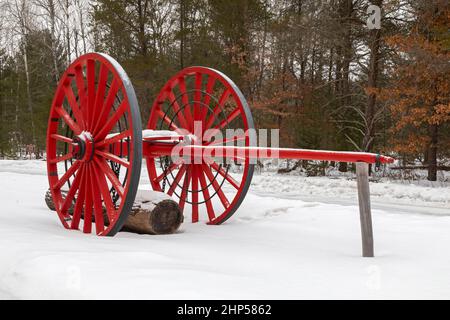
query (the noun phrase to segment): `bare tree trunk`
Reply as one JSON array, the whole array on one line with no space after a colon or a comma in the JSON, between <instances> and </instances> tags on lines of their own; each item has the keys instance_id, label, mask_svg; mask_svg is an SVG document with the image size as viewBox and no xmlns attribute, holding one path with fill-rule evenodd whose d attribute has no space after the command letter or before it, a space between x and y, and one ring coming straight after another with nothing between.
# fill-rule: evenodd
<instances>
[{"instance_id":1,"label":"bare tree trunk","mask_svg":"<svg viewBox=\"0 0 450 320\"><path fill-rule=\"evenodd\" d=\"M368 72L368 87L371 91L368 96L366 109L365 110L365 116L366 126L363 141L362 149L367 152L371 151L375 134L375 122L376 104L377 96L375 91L377 87L378 83L377 84L379 69L380 52L381 34L381 29L374 29L370 31L371 34L369 46L370 52L370 58ZM373 3L381 8L383 0L374 0Z\"/></svg>"},{"instance_id":2,"label":"bare tree trunk","mask_svg":"<svg viewBox=\"0 0 450 320\"><path fill-rule=\"evenodd\" d=\"M328 83L330 83L331 84L333 79L332 77L333 75L333 70L334 52L333 47L330 48L328 67ZM331 94L332 86L330 85L328 88L329 94Z\"/></svg>"},{"instance_id":3,"label":"bare tree trunk","mask_svg":"<svg viewBox=\"0 0 450 320\"><path fill-rule=\"evenodd\" d=\"M428 180L431 181L437 181L437 155L438 133L438 125L432 123L429 127L429 135L431 140L430 142L428 154Z\"/></svg>"},{"instance_id":4,"label":"bare tree trunk","mask_svg":"<svg viewBox=\"0 0 450 320\"><path fill-rule=\"evenodd\" d=\"M55 82L58 83L59 79L59 71L57 59L57 52L55 35L56 31L55 25L56 27L56 15L55 4L53 0L48 0L48 8L50 21L51 33L51 46L54 74Z\"/></svg>"},{"instance_id":5,"label":"bare tree trunk","mask_svg":"<svg viewBox=\"0 0 450 320\"><path fill-rule=\"evenodd\" d=\"M342 37L339 42L336 49L336 57L337 61L336 66L336 96L339 102L339 106L342 107L343 117L345 118L346 109L351 103L350 94L349 75L350 65L352 57L352 37L351 30L352 28L351 21L354 9L352 0L339 0L339 11L340 27L342 31ZM343 127L338 137L338 142L340 149L346 149L347 143L347 130ZM348 164L345 162L339 162L339 172L348 172Z\"/></svg>"},{"instance_id":6,"label":"bare tree trunk","mask_svg":"<svg viewBox=\"0 0 450 320\"><path fill-rule=\"evenodd\" d=\"M14 119L15 127L15 135L17 146L20 153L21 145L21 137L19 127L19 114L20 110L19 101L20 83L20 79L18 71L18 64L16 64L15 69L15 73L17 77L17 88L16 92L15 111L15 115Z\"/></svg>"},{"instance_id":7,"label":"bare tree trunk","mask_svg":"<svg viewBox=\"0 0 450 320\"><path fill-rule=\"evenodd\" d=\"M185 5L184 0L180 0L179 7L180 5L180 68L184 70L184 55L185 37L185 27L184 23L185 19Z\"/></svg>"},{"instance_id":8,"label":"bare tree trunk","mask_svg":"<svg viewBox=\"0 0 450 320\"><path fill-rule=\"evenodd\" d=\"M67 61L67 65L69 65L71 61L71 56L70 29L70 11L69 13L70 4L69 0L65 0L64 3L65 24L65 35L66 47L67 53L66 51L67 56L66 57Z\"/></svg>"},{"instance_id":9,"label":"bare tree trunk","mask_svg":"<svg viewBox=\"0 0 450 320\"><path fill-rule=\"evenodd\" d=\"M311 84L314 85L315 81L315 77L314 73L316 69L315 70L316 58L316 48L315 43L312 48L311 60L310 77Z\"/></svg>"},{"instance_id":10,"label":"bare tree trunk","mask_svg":"<svg viewBox=\"0 0 450 320\"><path fill-rule=\"evenodd\" d=\"M87 53L86 34L84 23L84 9L82 3L79 1L81 0L78 0L76 1L79 13L80 30L83 47L83 52L81 53L85 54Z\"/></svg>"},{"instance_id":11,"label":"bare tree trunk","mask_svg":"<svg viewBox=\"0 0 450 320\"><path fill-rule=\"evenodd\" d=\"M57 12L56 5L54 0L34 0L34 3L45 11L48 16L48 21L50 29L50 43L49 47L51 51L52 60L53 68L53 76L56 84L59 80L59 73L57 51L56 28Z\"/></svg>"},{"instance_id":12,"label":"bare tree trunk","mask_svg":"<svg viewBox=\"0 0 450 320\"><path fill-rule=\"evenodd\" d=\"M35 123L33 105L31 91L31 86L30 73L28 59L28 32L31 27L30 18L30 14L28 5L26 1L22 0L20 3L20 7L18 2L15 3L16 7L16 11L15 13L18 20L20 34L22 38L22 56L24 65L26 80L26 85L27 103L30 119L32 139L33 144L37 147L37 143L35 131Z\"/></svg>"},{"instance_id":13,"label":"bare tree trunk","mask_svg":"<svg viewBox=\"0 0 450 320\"><path fill-rule=\"evenodd\" d=\"M148 1L146 0L139 0L137 1L138 11L138 26L139 30L138 34L138 38L140 46L141 56L146 57L148 52L148 48L146 38L146 33L145 29L146 25L146 21L145 21L147 13Z\"/></svg>"},{"instance_id":14,"label":"bare tree trunk","mask_svg":"<svg viewBox=\"0 0 450 320\"><path fill-rule=\"evenodd\" d=\"M79 55L78 44L78 31L75 27L73 31L74 35L74 48L76 57L80 56Z\"/></svg>"},{"instance_id":15,"label":"bare tree trunk","mask_svg":"<svg viewBox=\"0 0 450 320\"><path fill-rule=\"evenodd\" d=\"M23 47L23 56L24 64L26 79L26 84L27 100L28 110L30 115L31 123L31 127L32 139L33 143L37 148L37 142L35 132L35 126L34 113L32 99L31 93L30 74L28 62L28 55L27 44L25 43Z\"/></svg>"},{"instance_id":16,"label":"bare tree trunk","mask_svg":"<svg viewBox=\"0 0 450 320\"><path fill-rule=\"evenodd\" d=\"M262 45L259 62L259 69L258 82L256 95L259 99L261 96L261 90L264 76L265 68L266 45L267 41L268 25L268 18L266 12L266 8L265 10L263 34Z\"/></svg>"}]
</instances>

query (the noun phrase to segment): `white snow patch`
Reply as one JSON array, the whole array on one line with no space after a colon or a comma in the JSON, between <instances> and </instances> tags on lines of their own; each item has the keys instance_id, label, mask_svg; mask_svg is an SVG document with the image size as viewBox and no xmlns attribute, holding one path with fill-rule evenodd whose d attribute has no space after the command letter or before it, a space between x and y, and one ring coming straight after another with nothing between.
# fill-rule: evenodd
<instances>
[{"instance_id":1,"label":"white snow patch","mask_svg":"<svg viewBox=\"0 0 450 320\"><path fill-rule=\"evenodd\" d=\"M280 175L273 173L264 173L260 174L255 174L252 181L251 190L257 192L270 192L274 194L281 194L303 198L312 198L351 199L356 201L357 197L357 187L356 180L343 177L308 177L289 175ZM412 183L385 181L370 183L371 196L373 200L406 204L412 204L416 205L431 204L436 206L449 208L450 215L450 187L443 183L425 186Z\"/></svg>"},{"instance_id":2,"label":"white snow patch","mask_svg":"<svg viewBox=\"0 0 450 320\"><path fill-rule=\"evenodd\" d=\"M310 188L325 195L351 195L355 181L331 181L327 184L322 178L304 179L302 183L287 179L272 179L268 176L255 176L254 184L238 212L226 224L219 226L193 225L186 222L179 233L172 235L150 236L121 233L112 238L104 238L66 230L62 227L55 213L48 210L44 201L44 194L48 186L44 162L34 161L18 162L0 161L0 298L63 299L85 298L90 299L108 298L143 299L303 299L317 298L334 299L450 299L450 293L450 240L450 216L398 214L396 207L373 211L376 259L360 258L361 249L358 210L357 205L341 205L282 198L278 191L302 193ZM424 189L419 187L417 196L424 202L435 201L444 205L448 198L421 194ZM404 191L388 184L383 197L397 189L412 198L414 191ZM267 193L263 196L253 193L255 189ZM372 191L377 192L376 184L371 184Z\"/></svg>"}]
</instances>

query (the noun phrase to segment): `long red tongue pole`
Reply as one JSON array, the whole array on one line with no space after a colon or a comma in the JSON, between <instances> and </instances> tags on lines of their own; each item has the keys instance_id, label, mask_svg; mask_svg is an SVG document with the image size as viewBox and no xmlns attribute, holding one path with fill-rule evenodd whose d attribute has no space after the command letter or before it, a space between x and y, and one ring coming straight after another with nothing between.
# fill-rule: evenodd
<instances>
[{"instance_id":1,"label":"long red tongue pole","mask_svg":"<svg viewBox=\"0 0 450 320\"><path fill-rule=\"evenodd\" d=\"M282 148L254 147L222 146L205 146L195 145L179 146L175 149L175 145L171 144L157 143L146 143L144 146L144 155L149 156L171 156L169 155L183 156L188 155L197 157L202 155L206 157L222 157L236 159L268 159L288 159L311 160L323 160L345 162L363 162L372 164L379 163L394 163L394 158L373 153L333 151L300 149Z\"/></svg>"}]
</instances>

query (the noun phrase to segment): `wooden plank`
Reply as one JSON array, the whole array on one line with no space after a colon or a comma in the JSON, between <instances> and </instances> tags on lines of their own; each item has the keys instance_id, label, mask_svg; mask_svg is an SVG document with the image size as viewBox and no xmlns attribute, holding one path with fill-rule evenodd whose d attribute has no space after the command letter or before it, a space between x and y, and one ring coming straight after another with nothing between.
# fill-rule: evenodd
<instances>
[{"instance_id":1,"label":"wooden plank","mask_svg":"<svg viewBox=\"0 0 450 320\"><path fill-rule=\"evenodd\" d=\"M362 247L363 257L374 257L374 252L373 233L371 211L370 201L369 176L369 163L359 162L356 165L357 182L358 190L358 195L360 215L361 230L362 240Z\"/></svg>"}]
</instances>

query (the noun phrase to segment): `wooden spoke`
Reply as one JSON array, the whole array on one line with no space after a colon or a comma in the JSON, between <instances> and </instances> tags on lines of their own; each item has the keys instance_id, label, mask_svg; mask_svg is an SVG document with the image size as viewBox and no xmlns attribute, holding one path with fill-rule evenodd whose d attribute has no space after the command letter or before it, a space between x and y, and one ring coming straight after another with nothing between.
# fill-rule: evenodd
<instances>
[{"instance_id":1,"label":"wooden spoke","mask_svg":"<svg viewBox=\"0 0 450 320\"><path fill-rule=\"evenodd\" d=\"M206 123L205 128L208 129L213 125L215 119L216 119L220 112L224 110L224 106L226 102L231 94L231 90L230 89L226 89L228 90L225 90L220 98L218 103L213 110L213 112L209 117Z\"/></svg>"},{"instance_id":2,"label":"wooden spoke","mask_svg":"<svg viewBox=\"0 0 450 320\"><path fill-rule=\"evenodd\" d=\"M198 189L199 191L198 184L198 165L193 165L192 168L192 218L192 222L195 223L199 221L198 200Z\"/></svg>"},{"instance_id":3,"label":"wooden spoke","mask_svg":"<svg viewBox=\"0 0 450 320\"><path fill-rule=\"evenodd\" d=\"M81 111L70 84L63 86L65 94L65 95L70 106L74 116L77 122L82 129L86 128L86 123L82 112Z\"/></svg>"},{"instance_id":4,"label":"wooden spoke","mask_svg":"<svg viewBox=\"0 0 450 320\"><path fill-rule=\"evenodd\" d=\"M101 64L97 89L94 106L93 116L91 120L90 127L92 131L93 128L95 124L96 126L96 119L98 119L100 115L103 105L107 86L106 86L108 78L109 71L106 65L102 64Z\"/></svg>"},{"instance_id":5,"label":"wooden spoke","mask_svg":"<svg viewBox=\"0 0 450 320\"><path fill-rule=\"evenodd\" d=\"M94 168L96 178L106 209L108 218L110 223L112 223L117 217L117 213L111 198L111 196L105 176L102 171L98 163L94 162Z\"/></svg>"},{"instance_id":6,"label":"wooden spoke","mask_svg":"<svg viewBox=\"0 0 450 320\"><path fill-rule=\"evenodd\" d=\"M116 123L117 123L124 113L128 108L128 103L126 99L122 101L122 102L118 108L108 120L106 123L95 136L96 139L102 139L109 133Z\"/></svg>"},{"instance_id":7,"label":"wooden spoke","mask_svg":"<svg viewBox=\"0 0 450 320\"><path fill-rule=\"evenodd\" d=\"M189 126L185 129L192 131L193 129L193 119L191 111L191 106L189 101L189 97L186 89L186 85L184 77L180 77L178 82L178 86L181 94L183 106L185 107L184 110L184 114Z\"/></svg>"},{"instance_id":8,"label":"wooden spoke","mask_svg":"<svg viewBox=\"0 0 450 320\"><path fill-rule=\"evenodd\" d=\"M54 164L71 159L72 157L73 159L73 155L72 152L69 152L69 153L63 156L57 157L55 159L51 159L49 162L52 164Z\"/></svg>"},{"instance_id":9,"label":"wooden spoke","mask_svg":"<svg viewBox=\"0 0 450 320\"><path fill-rule=\"evenodd\" d=\"M78 66L75 68L76 84L78 90L79 104L80 108L84 114L84 118L87 119L85 111L86 111L85 105L87 96L85 85L85 81L83 73L83 69L82 66Z\"/></svg>"},{"instance_id":10,"label":"wooden spoke","mask_svg":"<svg viewBox=\"0 0 450 320\"><path fill-rule=\"evenodd\" d=\"M96 148L100 148L107 145L118 142L126 138L129 138L131 135L131 130L127 130L120 133L121 134L116 134L108 138L108 136L105 140L98 142L96 142Z\"/></svg>"},{"instance_id":11,"label":"wooden spoke","mask_svg":"<svg viewBox=\"0 0 450 320\"><path fill-rule=\"evenodd\" d=\"M203 195L207 210L209 220L211 221L215 219L215 215L210 196L206 182L204 175L204 173L202 170L198 170L198 176Z\"/></svg>"},{"instance_id":12,"label":"wooden spoke","mask_svg":"<svg viewBox=\"0 0 450 320\"><path fill-rule=\"evenodd\" d=\"M186 167L186 173L183 185L182 191L180 197L179 205L182 211L184 211L184 207L186 202L187 195L190 183L191 177L191 169L190 167Z\"/></svg>"},{"instance_id":13,"label":"wooden spoke","mask_svg":"<svg viewBox=\"0 0 450 320\"><path fill-rule=\"evenodd\" d=\"M223 177L234 187L237 189L239 189L239 184L235 179L231 177L232 176L216 163L215 162L211 164L211 167L218 172Z\"/></svg>"},{"instance_id":14,"label":"wooden spoke","mask_svg":"<svg viewBox=\"0 0 450 320\"><path fill-rule=\"evenodd\" d=\"M104 222L102 202L100 192L95 178L96 172L93 164L90 164L90 172L91 180L90 178L93 199L94 209L96 232L97 235L101 234L104 230Z\"/></svg>"},{"instance_id":15,"label":"wooden spoke","mask_svg":"<svg viewBox=\"0 0 450 320\"><path fill-rule=\"evenodd\" d=\"M111 183L114 188L121 198L123 198L124 194L124 189L114 172L113 172L111 168L106 162L106 160L102 159L101 161L98 157L94 157L94 161L98 164L101 169Z\"/></svg>"},{"instance_id":16,"label":"wooden spoke","mask_svg":"<svg viewBox=\"0 0 450 320\"><path fill-rule=\"evenodd\" d=\"M203 171L206 175L211 183L212 183L214 189L219 197L220 200L224 207L224 208L228 208L230 204L227 198L218 183L214 175L211 170L207 165L203 164L202 167Z\"/></svg>"},{"instance_id":17,"label":"wooden spoke","mask_svg":"<svg viewBox=\"0 0 450 320\"><path fill-rule=\"evenodd\" d=\"M178 164L172 163L166 171L161 174L153 180L154 182L158 183L162 181L163 181L164 177L168 176L170 173L179 168L181 164Z\"/></svg>"},{"instance_id":18,"label":"wooden spoke","mask_svg":"<svg viewBox=\"0 0 450 320\"><path fill-rule=\"evenodd\" d=\"M124 167L128 168L130 167L130 163L126 160L120 157L115 155L108 152L103 151L99 150L95 150L95 154L96 154L104 158L112 161L124 166Z\"/></svg>"},{"instance_id":19,"label":"wooden spoke","mask_svg":"<svg viewBox=\"0 0 450 320\"><path fill-rule=\"evenodd\" d=\"M195 76L195 81L194 102L194 121L201 121L202 107L200 103L202 99L202 74L200 73L196 73Z\"/></svg>"},{"instance_id":20,"label":"wooden spoke","mask_svg":"<svg viewBox=\"0 0 450 320\"><path fill-rule=\"evenodd\" d=\"M216 82L216 78L214 76L210 75L208 75L208 82L206 86L206 94L204 95L204 99L203 104L204 102L205 107L202 114L201 119L203 123L206 119L206 118L208 111L208 107L210 103L212 94L213 94L214 86Z\"/></svg>"},{"instance_id":21,"label":"wooden spoke","mask_svg":"<svg viewBox=\"0 0 450 320\"><path fill-rule=\"evenodd\" d=\"M167 115L160 109L159 108L158 113L159 117L169 126L169 129L171 129L175 131L177 131L179 130L178 126L175 125L173 121L171 121Z\"/></svg>"},{"instance_id":22,"label":"wooden spoke","mask_svg":"<svg viewBox=\"0 0 450 320\"><path fill-rule=\"evenodd\" d=\"M89 126L89 130L91 130L91 126L93 119L93 113L95 108L96 90L96 86L95 81L96 83L95 66L95 61L93 60L87 60L86 72L87 74L87 96L88 94L87 100L87 104L86 113L88 116L86 120L86 121Z\"/></svg>"},{"instance_id":23,"label":"wooden spoke","mask_svg":"<svg viewBox=\"0 0 450 320\"><path fill-rule=\"evenodd\" d=\"M59 107L55 109L56 111L64 121L74 133L75 135L79 135L81 132L82 131L79 125L73 121L73 120L70 116L62 107Z\"/></svg>"},{"instance_id":24,"label":"wooden spoke","mask_svg":"<svg viewBox=\"0 0 450 320\"><path fill-rule=\"evenodd\" d=\"M53 187L54 190L58 190L62 188L62 187L69 179L79 168L81 164L81 162L79 161L75 161L75 162L64 174Z\"/></svg>"},{"instance_id":25,"label":"wooden spoke","mask_svg":"<svg viewBox=\"0 0 450 320\"><path fill-rule=\"evenodd\" d=\"M172 195L177 187L180 181L184 175L186 171L186 167L187 166L183 165L178 172L174 179L174 180L171 185L168 192L166 193L171 196L173 196Z\"/></svg>"},{"instance_id":26,"label":"wooden spoke","mask_svg":"<svg viewBox=\"0 0 450 320\"><path fill-rule=\"evenodd\" d=\"M116 100L116 97L121 87L120 81L115 78L114 78L109 89L107 97L102 107L96 123L93 131L94 135L100 130L102 129L102 125L105 123L108 118L110 112L115 100Z\"/></svg>"},{"instance_id":27,"label":"wooden spoke","mask_svg":"<svg viewBox=\"0 0 450 320\"><path fill-rule=\"evenodd\" d=\"M57 134L51 134L50 136L51 138L56 140L59 141L71 144L73 141L72 139L65 136L64 136Z\"/></svg>"},{"instance_id":28,"label":"wooden spoke","mask_svg":"<svg viewBox=\"0 0 450 320\"><path fill-rule=\"evenodd\" d=\"M241 109L237 108L234 110L228 115L226 119L221 122L220 124L213 128L215 129L219 129L219 130L224 128L224 127L228 125L235 119L239 116L241 111L239 110Z\"/></svg>"},{"instance_id":29,"label":"wooden spoke","mask_svg":"<svg viewBox=\"0 0 450 320\"><path fill-rule=\"evenodd\" d=\"M81 192L79 191L77 196L73 214L72 221L70 227L72 229L77 229L79 228L79 224L83 209L85 194L85 192ZM80 172L81 176L80 184L83 185L85 184L85 172L84 167L82 167L79 172Z\"/></svg>"},{"instance_id":30,"label":"wooden spoke","mask_svg":"<svg viewBox=\"0 0 450 320\"><path fill-rule=\"evenodd\" d=\"M86 165L86 176L84 189L85 191L85 200L84 215L83 232L86 233L91 233L92 231L92 212L93 202L92 198L91 181L94 177L91 176L90 168L89 165Z\"/></svg>"},{"instance_id":31,"label":"wooden spoke","mask_svg":"<svg viewBox=\"0 0 450 320\"><path fill-rule=\"evenodd\" d=\"M80 171L78 171L72 184L65 198L60 210L65 214L66 214L68 210L71 206L75 195L80 186L80 184L81 176Z\"/></svg>"},{"instance_id":32,"label":"wooden spoke","mask_svg":"<svg viewBox=\"0 0 450 320\"><path fill-rule=\"evenodd\" d=\"M180 107L177 101L173 91L172 90L169 92L168 99L173 109L177 116L179 123L182 126L180 127L187 128L188 126L184 114L184 112L180 111Z\"/></svg>"}]
</instances>

